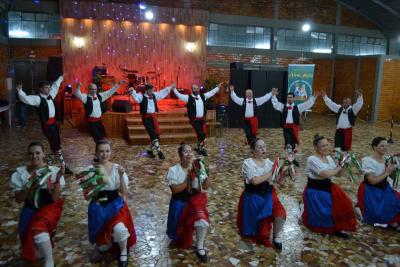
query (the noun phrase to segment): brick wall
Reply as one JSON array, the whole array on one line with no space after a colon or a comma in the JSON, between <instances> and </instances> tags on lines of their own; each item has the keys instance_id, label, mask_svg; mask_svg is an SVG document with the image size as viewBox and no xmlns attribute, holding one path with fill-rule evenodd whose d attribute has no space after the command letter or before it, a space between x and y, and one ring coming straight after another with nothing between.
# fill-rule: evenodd
<instances>
[{"instance_id":1,"label":"brick wall","mask_svg":"<svg viewBox=\"0 0 400 267\"><path fill-rule=\"evenodd\" d=\"M5 79L7 78L8 74L8 50L7 45L1 44L0 45L0 99L6 99L7 97L7 90L5 84Z\"/></svg>"},{"instance_id":2,"label":"brick wall","mask_svg":"<svg viewBox=\"0 0 400 267\"><path fill-rule=\"evenodd\" d=\"M379 105L378 112L378 121L388 119L393 114L396 122L400 122L400 106L398 103L399 91L398 86L400 83L400 60L392 60L386 59L383 66L383 72L381 84L381 92Z\"/></svg>"},{"instance_id":3,"label":"brick wall","mask_svg":"<svg viewBox=\"0 0 400 267\"><path fill-rule=\"evenodd\" d=\"M343 6L341 8L342 12L341 13L341 21L340 25L345 26L363 28L373 29L377 29L376 25L375 25L368 20L351 10Z\"/></svg>"},{"instance_id":4,"label":"brick wall","mask_svg":"<svg viewBox=\"0 0 400 267\"><path fill-rule=\"evenodd\" d=\"M335 24L336 20L336 1L332 0L280 0L279 19L296 20L300 20L309 19L315 23L330 24Z\"/></svg>"}]
</instances>

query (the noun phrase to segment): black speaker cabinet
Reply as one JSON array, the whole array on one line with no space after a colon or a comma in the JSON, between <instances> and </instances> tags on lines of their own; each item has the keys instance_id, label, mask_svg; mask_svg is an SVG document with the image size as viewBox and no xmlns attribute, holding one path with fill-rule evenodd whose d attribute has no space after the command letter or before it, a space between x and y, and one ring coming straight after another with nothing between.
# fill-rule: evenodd
<instances>
[{"instance_id":1,"label":"black speaker cabinet","mask_svg":"<svg viewBox=\"0 0 400 267\"><path fill-rule=\"evenodd\" d=\"M132 111L132 107L129 101L127 100L115 100L112 105L112 109L114 112L127 113L131 112Z\"/></svg>"},{"instance_id":2,"label":"black speaker cabinet","mask_svg":"<svg viewBox=\"0 0 400 267\"><path fill-rule=\"evenodd\" d=\"M244 69L244 67L243 62L231 62L230 65L230 69L233 70L240 70Z\"/></svg>"}]
</instances>

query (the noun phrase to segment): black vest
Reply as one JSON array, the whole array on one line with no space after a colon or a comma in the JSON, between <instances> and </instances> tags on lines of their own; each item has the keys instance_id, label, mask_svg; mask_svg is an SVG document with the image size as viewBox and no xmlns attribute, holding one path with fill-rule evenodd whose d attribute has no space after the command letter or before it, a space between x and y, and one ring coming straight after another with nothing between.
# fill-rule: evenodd
<instances>
[{"instance_id":1,"label":"black vest","mask_svg":"<svg viewBox=\"0 0 400 267\"><path fill-rule=\"evenodd\" d=\"M253 116L256 117L257 117L257 113L256 113L258 109L258 107L254 98L252 99L253 105ZM246 104L247 98L245 98L242 105L242 112L244 118L245 116L246 108Z\"/></svg>"},{"instance_id":2,"label":"black vest","mask_svg":"<svg viewBox=\"0 0 400 267\"><path fill-rule=\"evenodd\" d=\"M47 99L41 96L40 95L40 99L41 99L39 107L37 109L41 123L44 124L46 124L49 118L49 109L47 101ZM55 109L55 114L56 112L56 108L55 103L53 98L51 96L51 100L53 104Z\"/></svg>"},{"instance_id":3,"label":"black vest","mask_svg":"<svg viewBox=\"0 0 400 267\"><path fill-rule=\"evenodd\" d=\"M348 118L351 125L353 126L355 125L355 121L356 117L352 109L353 108L351 108L347 110ZM336 124L338 124L338 121L341 114L343 110L343 107L341 107L338 111L337 115L336 116Z\"/></svg>"},{"instance_id":4,"label":"black vest","mask_svg":"<svg viewBox=\"0 0 400 267\"><path fill-rule=\"evenodd\" d=\"M273 186L271 185L266 181L257 185L249 184L245 183L245 191L248 193L257 194L261 196L264 196L273 191Z\"/></svg>"},{"instance_id":5,"label":"black vest","mask_svg":"<svg viewBox=\"0 0 400 267\"><path fill-rule=\"evenodd\" d=\"M144 94L143 96L143 99L141 103L140 104L140 111L141 115L143 115L147 114L148 102L148 96L147 98ZM157 102L156 98L154 94L152 94L153 99L155 107L155 111L157 112L159 111L158 109Z\"/></svg>"},{"instance_id":6,"label":"black vest","mask_svg":"<svg viewBox=\"0 0 400 267\"><path fill-rule=\"evenodd\" d=\"M87 96L87 100L85 104L84 103L85 112L87 117L90 117L90 115L93 111L93 101L92 97ZM102 114L106 112L107 110L107 104L104 102L103 104L102 98L100 94L96 94L97 97L100 103L101 112Z\"/></svg>"},{"instance_id":7,"label":"black vest","mask_svg":"<svg viewBox=\"0 0 400 267\"><path fill-rule=\"evenodd\" d=\"M300 113L297 106L298 105L294 105L292 110L292 114L293 122L294 124L299 125L300 123ZM285 105L283 109L283 112L281 116L281 127L283 127L286 122L286 120L288 113L288 107Z\"/></svg>"},{"instance_id":8,"label":"black vest","mask_svg":"<svg viewBox=\"0 0 400 267\"><path fill-rule=\"evenodd\" d=\"M33 203L31 201L33 200L29 199L26 199L24 205L27 208L34 210L38 210L43 207L47 205L51 204L54 202L52 198L51 193L47 190L49 189L40 188L39 191L38 206L40 207L35 207Z\"/></svg>"},{"instance_id":9,"label":"black vest","mask_svg":"<svg viewBox=\"0 0 400 267\"><path fill-rule=\"evenodd\" d=\"M187 104L187 112L189 119L192 119L196 117L196 103L195 98L191 95L187 96L189 97ZM206 104L205 95L201 93L199 95L201 98L203 102L203 108L204 112L203 117L206 117L207 110L206 109Z\"/></svg>"}]
</instances>

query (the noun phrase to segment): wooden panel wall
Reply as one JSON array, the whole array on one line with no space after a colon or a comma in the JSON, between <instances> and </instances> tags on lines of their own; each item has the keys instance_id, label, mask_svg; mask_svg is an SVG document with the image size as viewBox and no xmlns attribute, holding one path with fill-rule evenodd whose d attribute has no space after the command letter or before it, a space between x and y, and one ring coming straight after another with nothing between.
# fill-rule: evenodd
<instances>
[{"instance_id":1,"label":"wooden panel wall","mask_svg":"<svg viewBox=\"0 0 400 267\"><path fill-rule=\"evenodd\" d=\"M378 121L388 119L393 114L396 122L400 122L400 106L398 101L399 97L400 71L400 60L396 60L386 59L383 66L383 72L381 84L381 92L379 105L378 112Z\"/></svg>"},{"instance_id":2,"label":"wooden panel wall","mask_svg":"<svg viewBox=\"0 0 400 267\"><path fill-rule=\"evenodd\" d=\"M319 60L311 60L315 65L314 78L313 87L314 91L319 91L323 90L329 94L331 87L333 77L332 76L333 60L329 59L323 59ZM319 97L316 102L312 108L313 112L322 113L328 112L328 109L323 101L322 97Z\"/></svg>"},{"instance_id":3,"label":"wooden panel wall","mask_svg":"<svg viewBox=\"0 0 400 267\"><path fill-rule=\"evenodd\" d=\"M61 51L61 47L30 47L14 46L12 47L11 48L11 57L14 59L26 59L29 54L31 50L33 50L36 57L36 59L47 59L50 57L60 57L62 53Z\"/></svg>"},{"instance_id":4,"label":"wooden panel wall","mask_svg":"<svg viewBox=\"0 0 400 267\"><path fill-rule=\"evenodd\" d=\"M206 28L202 26L193 26L147 23L149 22L135 23L126 21L122 22L107 20L81 20L68 18L62 20L62 48L64 69L67 73L66 81L71 82L77 78L85 84L91 81L93 66L107 65L109 73L119 79L125 78L125 74L118 67L137 70L142 75L154 70L154 65L158 66L156 71L161 74L161 86L169 85L171 81L176 81L178 70L180 71L178 88L189 88L192 83L203 82L206 76ZM75 36L83 37L86 43L84 47L79 49L72 44ZM184 45L188 42L196 42L196 49L191 53L186 50Z\"/></svg>"},{"instance_id":5,"label":"wooden panel wall","mask_svg":"<svg viewBox=\"0 0 400 267\"><path fill-rule=\"evenodd\" d=\"M333 96L333 100L337 103L342 103L343 98L347 97L354 98L356 82L357 68L357 58L352 58L350 59L336 59L335 64L334 90Z\"/></svg>"},{"instance_id":6,"label":"wooden panel wall","mask_svg":"<svg viewBox=\"0 0 400 267\"><path fill-rule=\"evenodd\" d=\"M7 99L7 93L8 95L7 89L5 83L5 81L8 75L8 61L9 63L8 54L8 49L7 45L3 44L0 44L0 99Z\"/></svg>"},{"instance_id":7,"label":"wooden panel wall","mask_svg":"<svg viewBox=\"0 0 400 267\"><path fill-rule=\"evenodd\" d=\"M365 120L366 119L371 120L371 115L373 104L373 100L375 89L375 85L377 66L377 57L370 57L368 58L360 58L359 86L359 88L363 91L363 95L364 105L360 112L359 111L358 117Z\"/></svg>"}]
</instances>

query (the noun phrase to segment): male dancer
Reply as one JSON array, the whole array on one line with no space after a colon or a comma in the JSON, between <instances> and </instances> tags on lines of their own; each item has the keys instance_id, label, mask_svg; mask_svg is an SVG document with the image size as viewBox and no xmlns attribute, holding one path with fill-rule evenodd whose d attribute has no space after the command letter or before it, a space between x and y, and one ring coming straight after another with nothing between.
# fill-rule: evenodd
<instances>
[{"instance_id":1,"label":"male dancer","mask_svg":"<svg viewBox=\"0 0 400 267\"><path fill-rule=\"evenodd\" d=\"M149 150L147 150L148 157L155 158L154 150L157 151L158 156L162 161L165 157L161 150L159 143L160 135L159 126L157 118L157 113L159 112L157 104L157 101L162 99L168 96L172 88L175 88L175 84L173 83L169 86L158 92L153 92L153 86L149 82L145 86L145 94L138 93L131 87L129 91L135 101L140 104L140 112L142 116L142 121L145 128L150 138Z\"/></svg>"},{"instance_id":2,"label":"male dancer","mask_svg":"<svg viewBox=\"0 0 400 267\"><path fill-rule=\"evenodd\" d=\"M230 85L231 98L233 102L242 107L243 119L243 129L245 133L248 145L252 144L252 139L257 138L258 125L257 110L260 106L269 101L272 95L272 92L268 93L261 97L255 98L253 96L253 91L250 89L246 89L245 93L246 99L237 96L234 90L234 86ZM272 89L277 90L276 87Z\"/></svg>"},{"instance_id":3,"label":"male dancer","mask_svg":"<svg viewBox=\"0 0 400 267\"><path fill-rule=\"evenodd\" d=\"M47 163L50 165L52 165L55 155L61 164L65 169L65 174L72 174L72 172L66 164L63 157L61 147L60 131L59 127L56 122L56 109L55 105L54 100L59 90L60 85L63 80L63 76L61 76L52 84L48 83L50 82L44 81L39 83L39 95L27 95L22 89L22 84L17 87L18 94L19 98L23 103L37 107L38 112L42 128L42 131L49 143L53 153L49 153Z\"/></svg>"},{"instance_id":4,"label":"male dancer","mask_svg":"<svg viewBox=\"0 0 400 267\"><path fill-rule=\"evenodd\" d=\"M206 93L200 93L200 89L198 85L194 84L192 86L192 92L190 95L180 94L175 87L173 90L176 96L181 100L187 103L187 112L190 122L196 133L197 137L197 145L195 151L199 154L204 156L208 156L207 150L204 148L207 130L206 119L206 100L214 96L219 91L221 87L224 83L220 83L215 88L210 91Z\"/></svg>"},{"instance_id":5,"label":"male dancer","mask_svg":"<svg viewBox=\"0 0 400 267\"><path fill-rule=\"evenodd\" d=\"M347 97L343 99L342 105L337 104L328 97L325 92L322 92L323 98L326 104L330 110L337 114L336 119L336 129L334 142L335 144L335 149L339 148L343 151L350 151L352 143L352 128L355 124L356 117L357 113L361 110L363 103L363 98L361 90L357 90L357 99L356 103L352 106L351 99Z\"/></svg>"}]
</instances>

